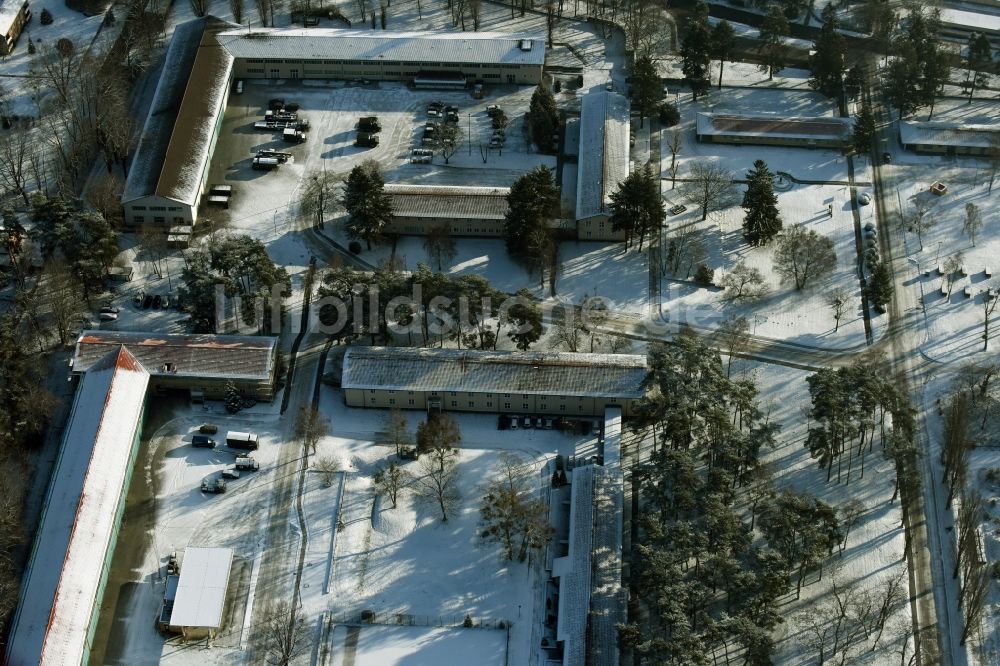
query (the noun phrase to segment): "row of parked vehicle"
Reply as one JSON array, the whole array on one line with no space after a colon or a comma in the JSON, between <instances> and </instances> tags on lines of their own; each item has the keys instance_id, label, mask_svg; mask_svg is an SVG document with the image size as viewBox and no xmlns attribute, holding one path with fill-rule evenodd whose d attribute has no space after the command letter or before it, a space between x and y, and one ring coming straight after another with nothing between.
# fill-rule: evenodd
<instances>
[{"instance_id":1,"label":"row of parked vehicle","mask_svg":"<svg viewBox=\"0 0 1000 666\"><path fill-rule=\"evenodd\" d=\"M501 149L505 142L505 132L509 121L503 110L496 104L487 105L486 111L490 119L492 130L489 146L491 148Z\"/></svg>"},{"instance_id":2,"label":"row of parked vehicle","mask_svg":"<svg viewBox=\"0 0 1000 666\"><path fill-rule=\"evenodd\" d=\"M498 420L498 429L505 430L517 430L519 427L523 429L552 429L555 423L555 419L545 417L515 416L501 415Z\"/></svg>"},{"instance_id":3,"label":"row of parked vehicle","mask_svg":"<svg viewBox=\"0 0 1000 666\"><path fill-rule=\"evenodd\" d=\"M357 127L357 132L355 145L362 147L375 147L379 145L379 138L378 134L381 130L381 126L377 116L360 117Z\"/></svg>"},{"instance_id":4,"label":"row of parked vehicle","mask_svg":"<svg viewBox=\"0 0 1000 666\"><path fill-rule=\"evenodd\" d=\"M169 294L153 294L141 291L133 297L133 303L136 308L147 309L159 309L180 308L178 296Z\"/></svg>"},{"instance_id":5,"label":"row of parked vehicle","mask_svg":"<svg viewBox=\"0 0 1000 666\"><path fill-rule=\"evenodd\" d=\"M311 127L307 118L301 117L298 113L300 105L294 102L287 102L282 98L274 98L269 101L263 120L254 122L254 128L263 131L281 131L283 140L288 143L302 143L306 141L306 132ZM252 160L252 168L256 170L273 170L285 163L291 158L290 154L276 151L259 151Z\"/></svg>"},{"instance_id":6,"label":"row of parked vehicle","mask_svg":"<svg viewBox=\"0 0 1000 666\"><path fill-rule=\"evenodd\" d=\"M223 469L218 477L204 479L201 484L201 490L210 494L223 493L227 490L227 480L235 480L240 478L242 472L254 472L259 470L259 464L250 454L236 456L233 466ZM258 437L255 433L235 431L228 431L225 437L226 446L233 449L246 450L252 451L257 449L259 444ZM199 448L215 448L217 444L216 440L210 436L218 433L218 426L206 423L200 426L199 433L192 436L192 446Z\"/></svg>"}]
</instances>

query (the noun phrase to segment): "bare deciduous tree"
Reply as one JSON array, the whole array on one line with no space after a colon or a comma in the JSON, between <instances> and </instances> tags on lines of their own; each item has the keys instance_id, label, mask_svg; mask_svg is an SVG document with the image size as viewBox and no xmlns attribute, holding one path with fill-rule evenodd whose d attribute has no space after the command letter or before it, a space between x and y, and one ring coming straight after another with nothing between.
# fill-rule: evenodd
<instances>
[{"instance_id":1,"label":"bare deciduous tree","mask_svg":"<svg viewBox=\"0 0 1000 666\"><path fill-rule=\"evenodd\" d=\"M545 503L533 496L530 469L521 458L513 454L506 453L501 455L495 477L487 486L480 511L482 520L481 537L486 541L499 543L505 559L524 561L530 552L544 547L551 538L553 531L548 518L548 508Z\"/></svg>"},{"instance_id":2,"label":"bare deciduous tree","mask_svg":"<svg viewBox=\"0 0 1000 666\"><path fill-rule=\"evenodd\" d=\"M455 154L462 143L462 138L463 134L457 122L450 122L446 121L438 124L438 136L442 158L443 156L447 165L451 157Z\"/></svg>"},{"instance_id":3,"label":"bare deciduous tree","mask_svg":"<svg viewBox=\"0 0 1000 666\"><path fill-rule=\"evenodd\" d=\"M428 231L423 243L424 248L429 258L435 265L438 272L442 272L444 264L449 264L457 254L457 247L454 239L451 235L450 225L446 222L431 227Z\"/></svg>"},{"instance_id":4,"label":"bare deciduous tree","mask_svg":"<svg viewBox=\"0 0 1000 666\"><path fill-rule=\"evenodd\" d=\"M422 456L418 465L419 476L415 479L413 486L418 496L429 503L437 505L443 522L447 522L449 515L455 508L460 500L460 496L457 486L457 463L455 455L446 455L442 449L440 455L430 455Z\"/></svg>"},{"instance_id":5,"label":"bare deciduous tree","mask_svg":"<svg viewBox=\"0 0 1000 666\"><path fill-rule=\"evenodd\" d=\"M671 179L671 189L675 189L676 185L676 179L679 167L679 163L677 159L682 147L681 133L677 128L673 128L670 132L668 141L666 145L671 154L671 161L668 169Z\"/></svg>"},{"instance_id":6,"label":"bare deciduous tree","mask_svg":"<svg viewBox=\"0 0 1000 666\"><path fill-rule=\"evenodd\" d=\"M557 307L553 312L553 324L552 329L553 341L558 345L564 346L569 352L578 352L583 342L584 330L581 320L577 316L575 308L567 304Z\"/></svg>"},{"instance_id":7,"label":"bare deciduous tree","mask_svg":"<svg viewBox=\"0 0 1000 666\"><path fill-rule=\"evenodd\" d=\"M287 666L307 648L307 639L305 623L297 608L290 606L285 600L277 603L273 611L265 621L262 628L262 636L265 646L266 654L265 661L272 666Z\"/></svg>"},{"instance_id":8,"label":"bare deciduous tree","mask_svg":"<svg viewBox=\"0 0 1000 666\"><path fill-rule=\"evenodd\" d=\"M311 218L316 226L323 228L326 220L326 213L336 205L336 191L339 186L339 180L334 174L324 171L308 178L299 203L299 213L305 218Z\"/></svg>"},{"instance_id":9,"label":"bare deciduous tree","mask_svg":"<svg viewBox=\"0 0 1000 666\"><path fill-rule=\"evenodd\" d=\"M323 456L317 460L314 466L316 471L320 473L325 487L331 487L335 476L340 470L340 465L338 460L331 456Z\"/></svg>"},{"instance_id":10,"label":"bare deciduous tree","mask_svg":"<svg viewBox=\"0 0 1000 666\"><path fill-rule=\"evenodd\" d=\"M678 228L668 239L666 252L661 252L664 272L668 271L675 276L681 275L685 278L689 277L696 267L707 259L708 255L704 233L692 225L686 225Z\"/></svg>"},{"instance_id":11,"label":"bare deciduous tree","mask_svg":"<svg viewBox=\"0 0 1000 666\"><path fill-rule=\"evenodd\" d=\"M84 313L82 293L79 283L62 262L52 260L44 266L43 278L45 283L44 298L45 304L50 312L61 344L65 346L71 340L71 333L82 320Z\"/></svg>"},{"instance_id":12,"label":"bare deciduous tree","mask_svg":"<svg viewBox=\"0 0 1000 666\"><path fill-rule=\"evenodd\" d=\"M156 276L162 279L163 275L163 264L169 253L169 249L166 236L160 228L146 225L141 227L137 233L137 245L142 257L150 263Z\"/></svg>"},{"instance_id":13,"label":"bare deciduous tree","mask_svg":"<svg viewBox=\"0 0 1000 666\"><path fill-rule=\"evenodd\" d=\"M963 233L969 236L971 243L975 247L977 237L983 226L983 221L980 209L975 203L968 202L965 207L966 217L963 226Z\"/></svg>"},{"instance_id":14,"label":"bare deciduous tree","mask_svg":"<svg viewBox=\"0 0 1000 666\"><path fill-rule=\"evenodd\" d=\"M964 264L964 255L960 250L946 258L942 267L946 278L948 297L950 298L955 283Z\"/></svg>"},{"instance_id":15,"label":"bare deciduous tree","mask_svg":"<svg viewBox=\"0 0 1000 666\"><path fill-rule=\"evenodd\" d=\"M986 605L993 580L991 567L986 565L980 565L970 572L962 588L962 603L964 614L964 624L961 636L960 643L964 645L970 636L978 630Z\"/></svg>"},{"instance_id":16,"label":"bare deciduous tree","mask_svg":"<svg viewBox=\"0 0 1000 666\"><path fill-rule=\"evenodd\" d=\"M87 189L85 197L90 204L107 220L117 227L122 221L122 215L121 196L124 185L123 179L116 173L109 173L101 176L92 186ZM165 245L165 235L163 239Z\"/></svg>"},{"instance_id":17,"label":"bare deciduous tree","mask_svg":"<svg viewBox=\"0 0 1000 666\"><path fill-rule=\"evenodd\" d=\"M720 284L725 290L727 298L736 302L756 300L762 298L768 291L763 275L759 269L747 265L741 261L721 279Z\"/></svg>"},{"instance_id":18,"label":"bare deciduous tree","mask_svg":"<svg viewBox=\"0 0 1000 666\"><path fill-rule=\"evenodd\" d=\"M686 193L689 200L700 207L702 214L700 219L704 222L709 212L722 208L732 197L735 191L732 174L716 162L701 160L697 160L691 168L691 176Z\"/></svg>"},{"instance_id":19,"label":"bare deciduous tree","mask_svg":"<svg viewBox=\"0 0 1000 666\"><path fill-rule=\"evenodd\" d=\"M295 433L297 437L302 439L305 444L312 449L314 454L316 451L316 445L320 439L327 435L329 431L329 425L327 421L316 407L303 405L299 410L296 420L295 427Z\"/></svg>"},{"instance_id":20,"label":"bare deciduous tree","mask_svg":"<svg viewBox=\"0 0 1000 666\"><path fill-rule=\"evenodd\" d=\"M403 488L409 484L412 480L410 474L395 461L389 461L386 466L380 468L373 474L373 480L375 487L377 493L386 495L390 500L393 509L397 508L399 494Z\"/></svg>"},{"instance_id":21,"label":"bare deciduous tree","mask_svg":"<svg viewBox=\"0 0 1000 666\"><path fill-rule=\"evenodd\" d=\"M385 434L386 442L394 447L396 455L399 456L403 447L409 446L412 440L409 430L409 426L406 417L400 409L394 407L387 416L385 426Z\"/></svg>"},{"instance_id":22,"label":"bare deciduous tree","mask_svg":"<svg viewBox=\"0 0 1000 666\"><path fill-rule=\"evenodd\" d=\"M751 336L749 323L746 317L732 315L718 326L718 336L727 355L727 377L731 376L731 369L733 358L745 352L749 346Z\"/></svg>"},{"instance_id":23,"label":"bare deciduous tree","mask_svg":"<svg viewBox=\"0 0 1000 666\"><path fill-rule=\"evenodd\" d=\"M839 330L839 325L851 302L850 293L842 287L837 286L831 291L828 298L828 303L833 313L835 321L835 332Z\"/></svg>"},{"instance_id":24,"label":"bare deciduous tree","mask_svg":"<svg viewBox=\"0 0 1000 666\"><path fill-rule=\"evenodd\" d=\"M34 151L28 127L19 123L0 136L0 181L8 188L23 199L25 206L30 205L27 186L28 176L29 155Z\"/></svg>"}]
</instances>

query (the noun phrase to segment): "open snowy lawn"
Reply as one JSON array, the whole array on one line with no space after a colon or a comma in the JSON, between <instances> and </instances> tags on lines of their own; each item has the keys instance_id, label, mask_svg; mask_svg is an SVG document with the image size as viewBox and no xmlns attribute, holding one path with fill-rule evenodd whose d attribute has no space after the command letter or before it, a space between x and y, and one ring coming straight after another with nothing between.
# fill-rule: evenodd
<instances>
[{"instance_id":1,"label":"open snowy lawn","mask_svg":"<svg viewBox=\"0 0 1000 666\"><path fill-rule=\"evenodd\" d=\"M793 185L789 191L778 192L779 205L785 227L800 224L832 239L837 256L837 266L834 274L819 276L799 293L792 284L782 283L772 267L775 243L762 248L749 248L742 236L743 209L737 205L744 189L741 185L731 207L709 215L705 222L699 222L700 211L689 203L687 212L667 219L664 246L668 243L672 229L694 226L703 230L709 253L708 265L716 270L716 284L741 261L760 269L769 286L769 295L755 303L734 303L719 289L698 287L692 282L665 278L661 285L662 307L674 321L683 321L700 326L714 327L731 315L746 316L752 323L756 335L827 348L848 348L863 344L865 336L860 287L857 275L857 255L850 189L843 185ZM852 298L837 331L828 301L830 291L837 286L844 288ZM664 196L668 207L683 200L681 183L675 191L664 182ZM859 207L861 225L874 221L873 206ZM873 314L872 322L878 326L883 318ZM827 212L832 205L832 216Z\"/></svg>"},{"instance_id":2,"label":"open snowy lawn","mask_svg":"<svg viewBox=\"0 0 1000 666\"><path fill-rule=\"evenodd\" d=\"M736 360L733 365L733 373L750 372L756 379L760 394L758 401L763 412L783 426L777 438L780 446L762 452L763 461L772 468L776 488L808 492L836 507L856 498L866 509L850 532L843 554L834 554L826 564L821 580L818 570L807 574L800 599L796 601L794 592L779 601L784 622L775 633L778 648L775 664L811 664L817 652L805 650L802 642L805 638L799 613L812 607L827 595L834 576L842 584L852 583L866 590L875 591L884 581L907 572L902 558L904 537L900 525L901 517L898 501L890 504L895 478L893 465L884 458L877 440L872 453L865 455L864 476L856 459L848 483L846 459L842 481L838 485L836 469L831 482L826 481L826 471L820 469L804 445L808 424L805 413L810 407L806 378L812 373L780 366ZM852 664L893 664L899 661L898 655L886 650L871 651L873 636L846 661ZM889 628L910 621L909 607L904 605L889 622L879 645L891 645L896 638Z\"/></svg>"},{"instance_id":3,"label":"open snowy lawn","mask_svg":"<svg viewBox=\"0 0 1000 666\"><path fill-rule=\"evenodd\" d=\"M303 607L310 618L327 611L335 621L371 609L381 621L397 622L397 616L404 616L403 622L421 625L460 625L467 613L476 623L511 623L509 664L527 664L537 603L535 566L503 561L496 546L483 544L478 536L480 498L502 451L516 452L537 471L539 488L549 480L540 468L558 452L566 455L594 447L595 439L574 437L551 430L498 431L496 414L456 414L462 438L458 476L461 501L445 523L435 505L426 502L404 489L394 510L385 496L376 501L371 476L393 453L390 447L372 443L380 440L386 411L346 408L341 392L323 388L320 409L331 424L330 435L320 442L313 460L329 456L339 461L342 472L331 488L325 486L317 473L308 473L303 499L309 542L303 576ZM431 655L446 654L434 651L415 655L405 664L461 663L425 661ZM424 414L420 412L405 412L413 432ZM404 468L417 475L419 462L404 462ZM427 639L453 645L432 632ZM369 658L388 659L393 653L377 653ZM478 628L469 635L494 635ZM344 527L336 530L338 516ZM344 641L334 638L331 647Z\"/></svg>"},{"instance_id":4,"label":"open snowy lawn","mask_svg":"<svg viewBox=\"0 0 1000 666\"><path fill-rule=\"evenodd\" d=\"M480 629L373 626L352 627L338 626L334 633L334 643L341 648L332 655L332 666L459 666L469 663L470 659L482 666L502 666L506 665L506 635L505 631ZM357 648L342 645L353 632L357 633Z\"/></svg>"}]
</instances>

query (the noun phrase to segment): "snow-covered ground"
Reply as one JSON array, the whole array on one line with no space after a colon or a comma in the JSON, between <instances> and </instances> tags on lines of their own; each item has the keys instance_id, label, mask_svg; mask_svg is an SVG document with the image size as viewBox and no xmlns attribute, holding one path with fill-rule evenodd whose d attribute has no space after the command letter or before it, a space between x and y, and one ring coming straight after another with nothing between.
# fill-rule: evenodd
<instances>
[{"instance_id":1,"label":"snow-covered ground","mask_svg":"<svg viewBox=\"0 0 1000 666\"><path fill-rule=\"evenodd\" d=\"M475 629L369 626L353 628L338 626L334 633L334 644L342 647L332 654L332 666L443 666L462 663L471 655L475 655L475 662L484 666L502 666L506 665L506 635L504 631ZM352 630L357 632L357 645L349 651L343 647L348 635Z\"/></svg>"},{"instance_id":2,"label":"snow-covered ground","mask_svg":"<svg viewBox=\"0 0 1000 666\"><path fill-rule=\"evenodd\" d=\"M863 477L856 462L851 477L838 485L835 472L830 482L804 445L809 424L804 414L810 407L806 379L811 373L781 366L736 360L733 365L734 374L746 372L755 378L760 394L759 403L763 412L781 425L777 448L762 451L762 461L773 471L775 487L810 493L837 508L854 498L863 504L864 513L850 531L843 554L837 552L825 563L822 578L817 571L807 576L800 599L796 600L794 591L779 601L784 621L774 635L777 645L775 664L808 664L815 662L817 651L806 649L807 634L802 613L824 601L834 578L842 585L851 584L873 593L887 580L906 574L906 564L902 558L904 539L899 501L891 504L895 475L892 463L885 458L877 441L872 453L866 455ZM893 664L899 662L899 656L893 652L901 644L895 629L910 623L909 605L903 603L893 615L876 651L872 651L874 636L860 642L844 663L857 664Z\"/></svg>"},{"instance_id":3,"label":"snow-covered ground","mask_svg":"<svg viewBox=\"0 0 1000 666\"><path fill-rule=\"evenodd\" d=\"M865 343L865 331L858 274L855 223L847 160L839 151L814 149L699 143L694 136L697 112L772 113L782 116L808 116L831 117L836 115L835 103L812 91L764 88L722 88L693 103L689 93L676 95L683 120L677 129L681 136L677 187L672 188L669 176L669 130L662 133L664 175L663 194L668 207L684 202L689 210L666 220L664 248L674 230L693 227L703 231L709 253L707 265L716 270L716 283L739 262L759 268L768 281L769 295L757 303L740 305L724 299L722 291L696 287L692 282L665 280L661 286L662 308L673 320L713 327L731 315L746 316L759 336L833 349L853 348ZM713 161L732 173L734 178L744 178L756 159L764 160L773 172L781 172L801 181L818 181L818 184L795 183L785 178L778 181L776 188L784 225L800 224L834 240L837 257L836 272L822 276L800 293L781 281L771 268L775 243L763 248L751 248L742 240L741 229L744 211L739 205L744 187L736 187L728 205L700 221L700 211L687 194L684 179L689 176L693 164ZM838 286L850 293L851 303L838 329L829 305L829 293ZM866 158L855 159L857 193L870 192L870 169ZM873 206L857 206L860 226L875 221ZM877 337L885 316L872 315L873 334Z\"/></svg>"},{"instance_id":4,"label":"snow-covered ground","mask_svg":"<svg viewBox=\"0 0 1000 666\"><path fill-rule=\"evenodd\" d=\"M327 612L334 618L355 617L363 610L372 610L380 621L449 626L460 625L468 614L474 623L498 627L500 622L511 629L506 663L528 664L533 634L542 618L535 599L541 573L537 563L503 562L495 545L484 544L479 537L479 500L502 451L515 453L537 470L556 454L590 453L594 448L596 439L575 437L553 430L499 431L496 414L455 414L462 436L458 479L461 502L445 524L437 508L404 489L394 510L385 496L375 501L371 476L393 454L391 447L375 444L384 428L386 411L347 408L339 391L323 388L320 409L331 425L330 435L319 443L313 460L332 457L340 462L344 487L339 504L340 480L328 489L317 474L309 474L303 496L309 541L302 583L303 609L308 618ZM443 660L434 661L421 651L412 663L452 665L467 664L467 652L436 652ZM472 629L474 640L493 641L504 632ZM406 412L413 433L423 413ZM358 663L396 663L376 660L377 651ZM417 475L417 463L407 462L404 468ZM548 474L538 473L539 487L548 482ZM340 520L344 528L333 529ZM373 640L382 635L373 631Z\"/></svg>"}]
</instances>

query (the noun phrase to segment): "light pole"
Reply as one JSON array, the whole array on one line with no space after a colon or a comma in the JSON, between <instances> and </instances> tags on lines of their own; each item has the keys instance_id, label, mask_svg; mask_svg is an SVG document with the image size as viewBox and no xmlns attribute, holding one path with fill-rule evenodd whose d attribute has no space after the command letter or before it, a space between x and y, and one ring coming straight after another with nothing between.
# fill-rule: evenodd
<instances>
[{"instance_id":1,"label":"light pole","mask_svg":"<svg viewBox=\"0 0 1000 666\"><path fill-rule=\"evenodd\" d=\"M468 151L470 156L472 155L471 144L471 111L468 115Z\"/></svg>"}]
</instances>

